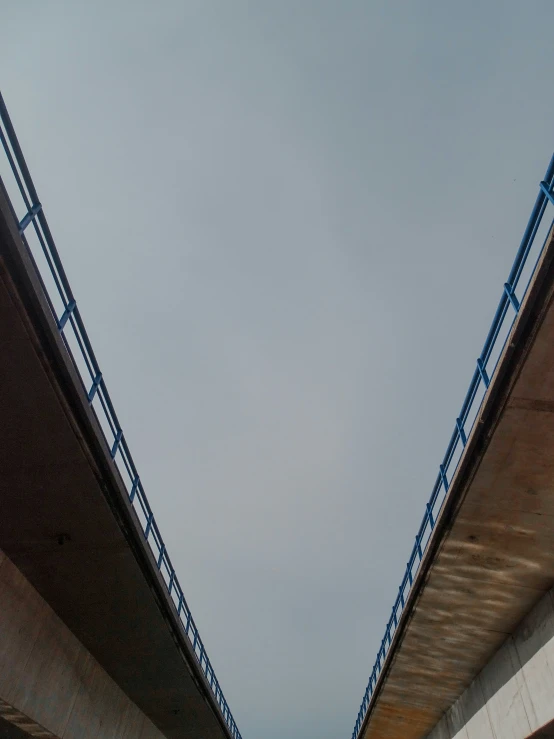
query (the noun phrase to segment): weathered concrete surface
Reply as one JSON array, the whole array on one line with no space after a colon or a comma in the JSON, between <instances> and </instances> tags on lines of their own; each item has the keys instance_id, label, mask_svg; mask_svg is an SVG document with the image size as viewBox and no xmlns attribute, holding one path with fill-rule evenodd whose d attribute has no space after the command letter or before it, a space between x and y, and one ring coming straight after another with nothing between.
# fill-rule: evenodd
<instances>
[{"instance_id":1,"label":"weathered concrete surface","mask_svg":"<svg viewBox=\"0 0 554 739\"><path fill-rule=\"evenodd\" d=\"M431 731L451 705L456 702L526 614L554 584L554 270L553 266L554 244L551 236L532 286L523 305L499 364L499 371L489 389L479 419L467 445L421 569L417 577L362 730L363 739L419 739ZM469 720L452 716L451 736L471 739L485 730L486 721L499 722L499 716L482 718L477 713ZM469 692L464 700L477 705L482 698L477 687ZM486 684L488 692L495 686Z\"/></svg>"},{"instance_id":2,"label":"weathered concrete surface","mask_svg":"<svg viewBox=\"0 0 554 739\"><path fill-rule=\"evenodd\" d=\"M63 739L163 739L163 735L114 682L59 618L9 559L0 552L0 715L25 735Z\"/></svg>"},{"instance_id":3,"label":"weathered concrete surface","mask_svg":"<svg viewBox=\"0 0 554 739\"><path fill-rule=\"evenodd\" d=\"M125 488L106 446L96 416L87 403L83 387L57 329L35 268L20 238L0 182L0 419L0 547L94 658L125 693L168 739L184 737L222 739L230 736L218 706L189 643L130 504ZM49 681L48 664L37 667L36 682ZM39 624L31 622L26 627L32 644ZM77 650L74 657L77 666L82 654Z\"/></svg>"},{"instance_id":4,"label":"weathered concrete surface","mask_svg":"<svg viewBox=\"0 0 554 739\"><path fill-rule=\"evenodd\" d=\"M554 610L554 590L544 596L520 625L515 634L509 637L486 666L428 736L428 739L453 739L457 737L472 739L525 739L531 736L543 739L554 736Z\"/></svg>"}]
</instances>

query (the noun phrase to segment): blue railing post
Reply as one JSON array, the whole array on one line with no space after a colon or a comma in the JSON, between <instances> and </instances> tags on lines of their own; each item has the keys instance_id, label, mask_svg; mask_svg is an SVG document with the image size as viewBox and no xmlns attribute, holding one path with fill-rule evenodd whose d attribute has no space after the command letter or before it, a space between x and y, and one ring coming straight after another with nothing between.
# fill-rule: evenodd
<instances>
[{"instance_id":1,"label":"blue railing post","mask_svg":"<svg viewBox=\"0 0 554 739\"><path fill-rule=\"evenodd\" d=\"M111 451L111 455L112 459L114 459L116 455L121 441L123 436L123 433L121 429L119 429L115 437L113 445Z\"/></svg>"},{"instance_id":2,"label":"blue railing post","mask_svg":"<svg viewBox=\"0 0 554 739\"><path fill-rule=\"evenodd\" d=\"M153 515L151 511L147 519L146 526L144 532L144 536L146 540L148 540L152 525L153 521Z\"/></svg>"},{"instance_id":3,"label":"blue railing post","mask_svg":"<svg viewBox=\"0 0 554 739\"><path fill-rule=\"evenodd\" d=\"M467 443L467 438L464 429L463 424L460 417L459 416L456 420L456 425L458 430L459 436L462 442L464 449Z\"/></svg>"},{"instance_id":4,"label":"blue railing post","mask_svg":"<svg viewBox=\"0 0 554 739\"><path fill-rule=\"evenodd\" d=\"M427 514L431 529L432 531L434 528L435 522L433 517L432 508L430 504L431 503L427 503L426 508Z\"/></svg>"},{"instance_id":5,"label":"blue railing post","mask_svg":"<svg viewBox=\"0 0 554 739\"><path fill-rule=\"evenodd\" d=\"M486 368L480 356L477 360L477 365L479 372L484 384L486 389L488 389L490 384L490 380L486 371Z\"/></svg>"},{"instance_id":6,"label":"blue railing post","mask_svg":"<svg viewBox=\"0 0 554 739\"><path fill-rule=\"evenodd\" d=\"M58 321L58 327L60 331L63 331L68 319L76 308L76 301L72 300L67 305L62 315Z\"/></svg>"},{"instance_id":7,"label":"blue railing post","mask_svg":"<svg viewBox=\"0 0 554 739\"><path fill-rule=\"evenodd\" d=\"M22 236L27 227L35 218L42 209L42 204L38 203L31 208L19 223L19 232Z\"/></svg>"},{"instance_id":8,"label":"blue railing post","mask_svg":"<svg viewBox=\"0 0 554 739\"><path fill-rule=\"evenodd\" d=\"M547 198L553 205L554 203L554 194L552 189L546 182L542 181L540 184L540 188Z\"/></svg>"},{"instance_id":9,"label":"blue railing post","mask_svg":"<svg viewBox=\"0 0 554 739\"><path fill-rule=\"evenodd\" d=\"M102 373L98 372L93 381L93 383L87 397L89 404L93 401L95 395L102 380Z\"/></svg>"},{"instance_id":10,"label":"blue railing post","mask_svg":"<svg viewBox=\"0 0 554 739\"><path fill-rule=\"evenodd\" d=\"M445 492L446 494L448 491L448 482L445 469L443 464L441 464L440 467L440 474L443 486L444 486Z\"/></svg>"},{"instance_id":11,"label":"blue railing post","mask_svg":"<svg viewBox=\"0 0 554 739\"><path fill-rule=\"evenodd\" d=\"M416 546L418 553L420 562L423 556L422 554L421 543L420 534L418 533L416 536Z\"/></svg>"},{"instance_id":12,"label":"blue railing post","mask_svg":"<svg viewBox=\"0 0 554 739\"><path fill-rule=\"evenodd\" d=\"M401 586L399 588L399 595L401 602L402 609L403 609L405 604L403 591L404 587L404 581Z\"/></svg>"},{"instance_id":13,"label":"blue railing post","mask_svg":"<svg viewBox=\"0 0 554 739\"><path fill-rule=\"evenodd\" d=\"M504 284L504 289L507 296L516 314L519 312L520 304L509 282Z\"/></svg>"},{"instance_id":14,"label":"blue railing post","mask_svg":"<svg viewBox=\"0 0 554 739\"><path fill-rule=\"evenodd\" d=\"M140 479L138 475L134 478L132 485L130 496L130 501L132 505L133 502L140 482Z\"/></svg>"}]
</instances>

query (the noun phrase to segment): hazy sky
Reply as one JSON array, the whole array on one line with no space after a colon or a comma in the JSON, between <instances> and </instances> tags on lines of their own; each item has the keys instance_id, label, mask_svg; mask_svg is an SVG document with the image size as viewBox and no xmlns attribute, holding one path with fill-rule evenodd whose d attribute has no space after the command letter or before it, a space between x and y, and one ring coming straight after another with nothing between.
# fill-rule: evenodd
<instances>
[{"instance_id":1,"label":"hazy sky","mask_svg":"<svg viewBox=\"0 0 554 739\"><path fill-rule=\"evenodd\" d=\"M446 1L442 0L241 0L69 2L0 0L0 63L2 89L93 344L150 499L214 665L244 739L348 739L424 507L554 144L552 42L553 0Z\"/></svg>"}]
</instances>

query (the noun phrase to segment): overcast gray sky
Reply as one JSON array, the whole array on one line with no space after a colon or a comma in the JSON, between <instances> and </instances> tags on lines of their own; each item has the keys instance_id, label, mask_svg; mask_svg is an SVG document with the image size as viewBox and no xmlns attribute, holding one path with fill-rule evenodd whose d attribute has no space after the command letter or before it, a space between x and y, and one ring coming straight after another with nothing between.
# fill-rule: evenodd
<instances>
[{"instance_id":1,"label":"overcast gray sky","mask_svg":"<svg viewBox=\"0 0 554 739\"><path fill-rule=\"evenodd\" d=\"M554 5L551 0L448 0L241 0L68 2L0 0L1 87L141 476L227 698L245 739L348 739L424 507L554 144L552 52Z\"/></svg>"}]
</instances>

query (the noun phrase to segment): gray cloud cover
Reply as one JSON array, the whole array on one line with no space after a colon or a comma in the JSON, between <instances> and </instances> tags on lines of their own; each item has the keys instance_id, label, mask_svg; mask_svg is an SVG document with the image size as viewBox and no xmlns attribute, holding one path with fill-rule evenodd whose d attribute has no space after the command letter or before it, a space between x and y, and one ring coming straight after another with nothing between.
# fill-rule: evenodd
<instances>
[{"instance_id":1,"label":"gray cloud cover","mask_svg":"<svg viewBox=\"0 0 554 739\"><path fill-rule=\"evenodd\" d=\"M0 35L3 92L142 477L226 695L245 739L348 739L426 499L552 149L554 108L550 54L554 8L551 2L328 1L322 0L75 3L4 2Z\"/></svg>"}]
</instances>

